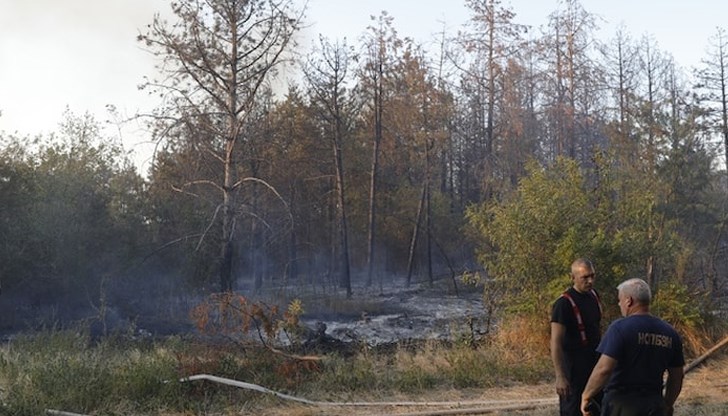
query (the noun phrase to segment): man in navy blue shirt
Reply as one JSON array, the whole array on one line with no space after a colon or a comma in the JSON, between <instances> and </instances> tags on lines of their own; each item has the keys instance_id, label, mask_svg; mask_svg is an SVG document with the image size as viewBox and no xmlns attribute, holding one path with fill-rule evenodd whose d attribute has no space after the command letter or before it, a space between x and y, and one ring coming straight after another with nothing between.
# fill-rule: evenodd
<instances>
[{"instance_id":1,"label":"man in navy blue shirt","mask_svg":"<svg viewBox=\"0 0 728 416\"><path fill-rule=\"evenodd\" d=\"M593 264L587 259L581 258L573 262L571 268L571 277L573 285L554 302L551 315L551 355L555 370L556 390L560 400L560 416L581 416L580 403L581 395L590 374L599 357L595 350L600 340L601 307L597 293L593 288L596 275Z\"/></svg>"},{"instance_id":2,"label":"man in navy blue shirt","mask_svg":"<svg viewBox=\"0 0 728 416\"><path fill-rule=\"evenodd\" d=\"M685 363L681 338L672 326L660 319L650 314L651 291L648 284L643 279L630 279L617 286L620 310L623 318L613 321L596 350L602 354L588 381L582 396L581 408L583 415L593 415L588 410L589 401L604 388L605 392L602 402L602 416L620 415L625 416L672 416L674 404L681 391L684 374L683 367ZM663 375L667 373L663 395Z\"/></svg>"}]
</instances>

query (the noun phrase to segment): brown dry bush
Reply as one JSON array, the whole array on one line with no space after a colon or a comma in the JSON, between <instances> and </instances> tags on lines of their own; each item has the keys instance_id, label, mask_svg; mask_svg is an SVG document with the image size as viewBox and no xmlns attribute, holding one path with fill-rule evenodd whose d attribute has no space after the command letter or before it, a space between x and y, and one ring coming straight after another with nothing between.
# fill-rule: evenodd
<instances>
[{"instance_id":1,"label":"brown dry bush","mask_svg":"<svg viewBox=\"0 0 728 416\"><path fill-rule=\"evenodd\" d=\"M527 315L511 315L504 318L498 329L493 335L489 348L492 348L503 361L505 365L511 364L536 363L549 357L549 324L541 317L535 317Z\"/></svg>"}]
</instances>

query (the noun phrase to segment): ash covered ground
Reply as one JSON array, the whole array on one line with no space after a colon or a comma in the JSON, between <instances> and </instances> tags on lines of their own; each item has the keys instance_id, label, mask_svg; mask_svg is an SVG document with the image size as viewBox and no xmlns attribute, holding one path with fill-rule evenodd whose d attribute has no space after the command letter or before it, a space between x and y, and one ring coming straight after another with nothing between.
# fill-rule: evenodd
<instances>
[{"instance_id":1,"label":"ash covered ground","mask_svg":"<svg viewBox=\"0 0 728 416\"><path fill-rule=\"evenodd\" d=\"M478 337L486 333L490 325L487 309L483 306L482 288L466 287L459 288L457 295L450 284L450 289L444 288L442 284L431 287L427 284L417 284L410 287L399 287L394 283L386 287L376 288L357 288L352 299L332 305L330 300L311 298L304 302L304 310L309 310L305 302L310 302L312 311L302 315L302 322L309 328L320 328L324 323L326 335L346 342L351 341L364 342L371 345L385 344L405 340L453 340L465 337Z\"/></svg>"},{"instance_id":2,"label":"ash covered ground","mask_svg":"<svg viewBox=\"0 0 728 416\"><path fill-rule=\"evenodd\" d=\"M486 333L491 325L487 311L483 304L482 287L468 286L450 279L436 281L432 287L426 282L415 282L408 287L402 278L368 287L361 285L353 286L353 297L347 300L344 292L333 287L293 286L269 288L259 295L250 295L251 299L260 300L268 304L277 304L283 308L293 299L301 299L304 311L300 322L316 336L322 335L321 329L326 336L345 343L365 343L371 345L389 344L409 340L437 340L446 341L465 338L477 338ZM67 320L57 320L61 328L79 321L89 325L92 335L99 336L110 333L130 333L147 337L198 333L188 315L191 309L205 299L198 296L163 296L159 293L154 302L145 302L144 298L136 297L126 300L119 305L108 304L101 313L96 309L76 313ZM0 340L9 340L19 333L45 328L46 313L34 309L35 314L28 314L32 318L14 319L15 326L0 329ZM241 294L248 297L249 288L242 288ZM15 307L16 314L24 311ZM292 340L280 339L284 344Z\"/></svg>"}]
</instances>

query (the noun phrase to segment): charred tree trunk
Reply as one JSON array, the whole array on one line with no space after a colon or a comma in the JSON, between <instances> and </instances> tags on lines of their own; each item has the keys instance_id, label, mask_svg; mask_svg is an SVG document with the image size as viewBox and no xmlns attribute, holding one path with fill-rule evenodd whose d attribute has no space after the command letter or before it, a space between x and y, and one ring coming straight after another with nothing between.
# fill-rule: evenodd
<instances>
[{"instance_id":1,"label":"charred tree trunk","mask_svg":"<svg viewBox=\"0 0 728 416\"><path fill-rule=\"evenodd\" d=\"M427 186L425 182L422 190L414 227L410 244L408 262L408 271L406 279L406 286L409 287L411 283L411 278L413 273L414 265L414 261L417 243L421 221L422 214L424 210L425 200L426 200Z\"/></svg>"},{"instance_id":2,"label":"charred tree trunk","mask_svg":"<svg viewBox=\"0 0 728 416\"><path fill-rule=\"evenodd\" d=\"M262 289L263 283L263 277L260 271L260 250L262 250L261 232L259 229L258 222L254 217L251 221L250 242L250 261L249 261L251 273L253 277L254 287L256 293ZM253 212L259 212L259 192L257 184L252 184L252 206ZM257 164L254 163L251 170L253 174L253 177L257 177L258 171Z\"/></svg>"},{"instance_id":3,"label":"charred tree trunk","mask_svg":"<svg viewBox=\"0 0 728 416\"><path fill-rule=\"evenodd\" d=\"M289 238L289 245L288 249L289 255L287 273L287 277L289 281L298 280L299 269L298 265L297 240L297 234L295 225L292 222ZM296 205L296 195L297 195L295 187L291 191L291 211Z\"/></svg>"},{"instance_id":4,"label":"charred tree trunk","mask_svg":"<svg viewBox=\"0 0 728 416\"><path fill-rule=\"evenodd\" d=\"M233 287L232 282L232 273L233 245L233 241L229 238L223 245L223 250L220 265L220 290L223 292L231 292Z\"/></svg>"},{"instance_id":5,"label":"charred tree trunk","mask_svg":"<svg viewBox=\"0 0 728 416\"><path fill-rule=\"evenodd\" d=\"M346 292L347 298L351 298L352 295L350 269L350 259L348 245L348 227L345 198L345 189L343 159L341 149L342 128L341 123L341 117L339 114L336 120L336 130L334 142L334 154L336 170L337 208L338 207L339 230L340 252L341 258L340 287L345 288ZM334 106L338 109L338 105Z\"/></svg>"},{"instance_id":6,"label":"charred tree trunk","mask_svg":"<svg viewBox=\"0 0 728 416\"><path fill-rule=\"evenodd\" d=\"M429 174L425 186L425 225L426 251L427 271L429 283L431 287L434 285L434 280L432 262L432 248L431 209L431 195L430 191Z\"/></svg>"},{"instance_id":7,"label":"charred tree trunk","mask_svg":"<svg viewBox=\"0 0 728 416\"><path fill-rule=\"evenodd\" d=\"M223 214L221 236L221 257L219 270L220 288L220 292L231 292L233 287L233 248L235 207L233 190L234 190L233 176L234 172L233 152L238 134L238 124L235 119L230 119L228 137L226 141L226 149L224 163L224 174L222 190L223 192L223 205L222 210ZM230 106L237 105L237 99L235 94L231 94L230 102Z\"/></svg>"},{"instance_id":8,"label":"charred tree trunk","mask_svg":"<svg viewBox=\"0 0 728 416\"><path fill-rule=\"evenodd\" d=\"M373 142L370 182L369 199L369 222L368 245L368 254L367 259L368 269L367 286L371 286L373 281L376 232L376 199L378 184L379 156L379 149L382 138L383 128L382 124L383 90L383 65L380 59L378 63L375 85L375 92L374 96L375 106L375 134Z\"/></svg>"}]
</instances>

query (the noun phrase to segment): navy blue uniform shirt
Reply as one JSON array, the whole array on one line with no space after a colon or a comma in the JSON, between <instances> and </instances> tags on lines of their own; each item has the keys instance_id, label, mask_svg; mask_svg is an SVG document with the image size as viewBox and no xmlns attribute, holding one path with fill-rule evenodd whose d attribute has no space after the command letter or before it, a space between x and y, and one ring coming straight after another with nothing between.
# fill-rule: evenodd
<instances>
[{"instance_id":1,"label":"navy blue uniform shirt","mask_svg":"<svg viewBox=\"0 0 728 416\"><path fill-rule=\"evenodd\" d=\"M609 327L596 351L617 360L617 365L607 385L605 390L644 389L651 391L662 391L664 371L668 368L680 367L685 364L682 341L675 329L664 321L649 314L643 315L634 315L616 320Z\"/></svg>"}]
</instances>

